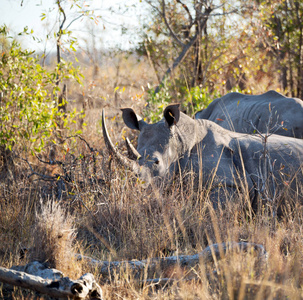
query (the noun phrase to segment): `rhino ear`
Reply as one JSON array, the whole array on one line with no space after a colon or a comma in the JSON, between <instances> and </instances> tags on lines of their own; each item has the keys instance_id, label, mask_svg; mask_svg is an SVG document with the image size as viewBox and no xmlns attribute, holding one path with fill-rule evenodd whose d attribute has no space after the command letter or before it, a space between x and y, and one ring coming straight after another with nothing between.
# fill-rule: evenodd
<instances>
[{"instance_id":1,"label":"rhino ear","mask_svg":"<svg viewBox=\"0 0 303 300\"><path fill-rule=\"evenodd\" d=\"M141 130L145 123L142 119L142 118L135 114L135 112L130 108L123 108L121 109L122 113L122 116L125 123L128 127L132 129Z\"/></svg>"},{"instance_id":2,"label":"rhino ear","mask_svg":"<svg viewBox=\"0 0 303 300\"><path fill-rule=\"evenodd\" d=\"M179 122L180 112L180 104L173 104L168 106L167 106L165 110L164 111L164 117L169 127L170 127L173 125L177 124L178 120Z\"/></svg>"}]
</instances>

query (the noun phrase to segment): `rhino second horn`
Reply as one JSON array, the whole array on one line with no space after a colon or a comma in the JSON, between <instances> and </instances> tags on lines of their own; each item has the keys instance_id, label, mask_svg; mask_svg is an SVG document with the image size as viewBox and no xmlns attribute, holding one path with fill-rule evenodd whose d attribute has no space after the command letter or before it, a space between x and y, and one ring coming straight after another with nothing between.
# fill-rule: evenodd
<instances>
[{"instance_id":1,"label":"rhino second horn","mask_svg":"<svg viewBox=\"0 0 303 300\"><path fill-rule=\"evenodd\" d=\"M137 150L135 148L127 137L126 138L125 140L128 153L130 159L137 160L141 157L141 156Z\"/></svg>"},{"instance_id":2,"label":"rhino second horn","mask_svg":"<svg viewBox=\"0 0 303 300\"><path fill-rule=\"evenodd\" d=\"M108 134L108 133L105 121L105 112L103 108L102 113L102 128L104 140L107 148L110 154L114 155L117 159L120 164L131 169L132 170L136 173L139 173L140 169L140 167L138 163L137 162L130 159L119 153L114 146Z\"/></svg>"}]
</instances>

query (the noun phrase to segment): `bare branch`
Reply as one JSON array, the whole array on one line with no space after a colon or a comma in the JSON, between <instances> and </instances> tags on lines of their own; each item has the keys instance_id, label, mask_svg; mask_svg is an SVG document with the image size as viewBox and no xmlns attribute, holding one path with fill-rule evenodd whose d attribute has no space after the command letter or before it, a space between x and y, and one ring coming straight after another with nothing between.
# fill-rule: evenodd
<instances>
[{"instance_id":1,"label":"bare branch","mask_svg":"<svg viewBox=\"0 0 303 300\"><path fill-rule=\"evenodd\" d=\"M27 163L32 173L27 177L29 178L34 175L36 175L40 177L42 179L46 181L53 180L57 179L56 178L55 176L51 176L38 173L34 171L31 165L27 159L21 157L14 152L14 155L20 159Z\"/></svg>"},{"instance_id":2,"label":"bare branch","mask_svg":"<svg viewBox=\"0 0 303 300\"><path fill-rule=\"evenodd\" d=\"M210 14L210 17L217 16L223 16L235 13L239 12L237 11L239 10L236 9L232 10L228 12L222 13Z\"/></svg>"},{"instance_id":3,"label":"bare branch","mask_svg":"<svg viewBox=\"0 0 303 300\"><path fill-rule=\"evenodd\" d=\"M174 32L168 22L166 16L165 4L165 0L162 0L162 16L169 31L171 35L177 42L180 46L184 46L184 44L178 37Z\"/></svg>"},{"instance_id":4,"label":"bare branch","mask_svg":"<svg viewBox=\"0 0 303 300\"><path fill-rule=\"evenodd\" d=\"M155 65L151 58L151 55L149 50L147 46L146 40L145 39L144 44L145 50L147 54L148 60L151 66L154 71L155 75L157 79L157 83L159 86L160 82L160 78L155 67ZM1 97L1 93L0 95Z\"/></svg>"},{"instance_id":5,"label":"bare branch","mask_svg":"<svg viewBox=\"0 0 303 300\"><path fill-rule=\"evenodd\" d=\"M188 43L184 45L182 50L180 54L175 60L171 68L170 66L162 78L160 85L157 86L155 90L155 94L159 92L161 84L163 84L166 79L175 69L179 64L183 62L183 61L187 55L190 49L195 43L199 37L199 32L197 31L194 36L190 39ZM207 22L209 15L210 14L212 10L209 8L210 9L206 9L206 11L203 15L203 21L200 26L201 28L202 29L203 29Z\"/></svg>"},{"instance_id":6,"label":"bare branch","mask_svg":"<svg viewBox=\"0 0 303 300\"><path fill-rule=\"evenodd\" d=\"M145 0L151 7L161 15L161 11L159 11L158 7L155 6L152 2L153 1Z\"/></svg>"},{"instance_id":7,"label":"bare branch","mask_svg":"<svg viewBox=\"0 0 303 300\"><path fill-rule=\"evenodd\" d=\"M81 15L72 20L66 27L65 29L68 29L71 25L71 24L80 18L84 16L84 14L81 14Z\"/></svg>"},{"instance_id":8,"label":"bare branch","mask_svg":"<svg viewBox=\"0 0 303 300\"><path fill-rule=\"evenodd\" d=\"M57 0L57 4L61 13L63 14L63 20L60 25L59 28L59 32L61 32L63 28L64 24L66 20L66 16L65 12L62 7L61 4L61 0Z\"/></svg>"},{"instance_id":9,"label":"bare branch","mask_svg":"<svg viewBox=\"0 0 303 300\"><path fill-rule=\"evenodd\" d=\"M65 138L67 139L74 138L76 137L80 139L81 141L85 142L85 143L91 152L95 152L96 150L92 147L90 145L84 138L79 135L72 135L74 136L69 136Z\"/></svg>"},{"instance_id":10,"label":"bare branch","mask_svg":"<svg viewBox=\"0 0 303 300\"><path fill-rule=\"evenodd\" d=\"M188 6L185 4L180 1L182 0L176 0L177 3L181 4L181 5L186 11L188 15L189 19L190 23L189 21L189 27L188 25L189 29L191 27L193 23L193 19L189 10Z\"/></svg>"}]
</instances>

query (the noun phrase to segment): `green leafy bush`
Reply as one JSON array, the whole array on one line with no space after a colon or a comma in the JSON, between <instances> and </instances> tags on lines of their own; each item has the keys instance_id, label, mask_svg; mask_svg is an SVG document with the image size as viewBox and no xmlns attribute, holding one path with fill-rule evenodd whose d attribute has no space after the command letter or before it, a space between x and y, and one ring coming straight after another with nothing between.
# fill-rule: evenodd
<instances>
[{"instance_id":1,"label":"green leafy bush","mask_svg":"<svg viewBox=\"0 0 303 300\"><path fill-rule=\"evenodd\" d=\"M211 93L208 88L202 88L198 86L189 89L182 89L179 93L182 98L176 101L174 94L169 83L167 81L160 89L156 95L153 88L148 91L147 108L145 111L145 116L148 120L152 122L156 122L160 120L163 116L163 111L165 107L173 102L180 102L182 110L186 112L188 115L192 115L196 112L205 108L215 99L222 96L219 91L213 90Z\"/></svg>"},{"instance_id":2,"label":"green leafy bush","mask_svg":"<svg viewBox=\"0 0 303 300\"><path fill-rule=\"evenodd\" d=\"M154 89L149 89L148 92L147 107L145 111L145 118L147 118L153 123L158 121L162 118L163 114L163 112L166 106L171 103L173 98L169 88L169 86L166 81L157 94Z\"/></svg>"},{"instance_id":3,"label":"green leafy bush","mask_svg":"<svg viewBox=\"0 0 303 300\"><path fill-rule=\"evenodd\" d=\"M0 145L5 145L6 148L11 149L16 144L31 150L40 151L44 145L46 138L50 137L53 131L56 130L58 123L67 125L73 116L65 114L61 111L56 102L57 94L60 90L56 83L56 76L60 71L60 79L72 77L79 81L77 70L70 65L63 62L61 66L57 65L53 72L48 71L40 65L37 58L33 57L33 53L27 50L23 50L16 41L12 41L10 47L6 47L1 54L0 61L0 91L1 95L0 112ZM0 34L7 37L7 31L5 26L0 29Z\"/></svg>"},{"instance_id":4,"label":"green leafy bush","mask_svg":"<svg viewBox=\"0 0 303 300\"><path fill-rule=\"evenodd\" d=\"M189 114L193 114L196 112L206 108L213 100L222 96L219 91L215 90L214 89L211 93L207 87L204 88L198 86L190 88L190 90L187 90L187 94L184 102L184 106L186 106Z\"/></svg>"},{"instance_id":5,"label":"green leafy bush","mask_svg":"<svg viewBox=\"0 0 303 300\"><path fill-rule=\"evenodd\" d=\"M223 96L218 89L214 89L210 90L208 87L204 87L196 86L189 89L187 88L182 88L181 84L178 92L179 98L176 99L176 91L173 91L171 84L166 81L164 85L160 88L159 92L155 94L154 88L148 91L147 106L144 117L149 121L154 122L159 121L163 116L163 111L166 106L174 102L177 102L181 104L181 110L185 112L190 116L193 116L197 112L208 107L209 104L214 100ZM238 88L234 88L227 93L233 92L246 93L251 93L245 90L241 90Z\"/></svg>"}]
</instances>

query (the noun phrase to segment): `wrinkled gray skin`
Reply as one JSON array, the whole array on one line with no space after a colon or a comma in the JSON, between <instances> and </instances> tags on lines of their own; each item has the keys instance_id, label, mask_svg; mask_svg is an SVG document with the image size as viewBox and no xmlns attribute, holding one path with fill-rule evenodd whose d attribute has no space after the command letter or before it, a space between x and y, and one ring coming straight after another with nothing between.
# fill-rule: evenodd
<instances>
[{"instance_id":1,"label":"wrinkled gray skin","mask_svg":"<svg viewBox=\"0 0 303 300\"><path fill-rule=\"evenodd\" d=\"M187 171L192 171L195 176L195 185L201 184L205 187L211 186L212 201L222 200L223 187L231 197L238 190L244 189L241 183L245 178L252 202L261 190L262 184L261 176L265 165L261 157L264 150L264 145L261 137L229 131L208 120L195 120L179 111L179 104L167 106L164 112L164 119L154 124L148 124L142 120L129 108L122 110L125 124L129 127L140 131L137 150L141 157L137 160L135 172L140 175L142 179L148 183L159 180L164 182L180 172L184 175ZM303 161L303 140L275 135L268 137L266 148L272 165L275 182L271 190L281 191L290 186L295 189L296 182L289 184L292 177L287 175L293 174L300 169ZM298 180L303 183L302 168L299 173ZM217 166L217 172L211 185L212 174Z\"/></svg>"},{"instance_id":2,"label":"wrinkled gray skin","mask_svg":"<svg viewBox=\"0 0 303 300\"><path fill-rule=\"evenodd\" d=\"M267 132L287 136L299 138L303 138L303 101L296 98L288 98L274 91L270 91L261 95L246 95L238 93L230 93L220 98L216 99L205 109L195 114L195 119L205 119L210 120L229 130L245 133L254 133L255 127L262 133L266 133ZM270 118L270 107L272 112L272 119L268 129L268 122ZM283 121L283 128L278 128L277 124L281 124ZM251 126L251 121L255 125Z\"/></svg>"}]
</instances>

